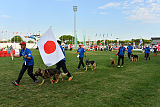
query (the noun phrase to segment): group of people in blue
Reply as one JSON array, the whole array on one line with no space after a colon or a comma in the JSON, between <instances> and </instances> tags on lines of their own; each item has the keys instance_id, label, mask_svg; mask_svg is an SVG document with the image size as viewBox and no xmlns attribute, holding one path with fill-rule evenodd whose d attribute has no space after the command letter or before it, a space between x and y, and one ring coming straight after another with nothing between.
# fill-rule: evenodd
<instances>
[{"instance_id":1,"label":"group of people in blue","mask_svg":"<svg viewBox=\"0 0 160 107\"><path fill-rule=\"evenodd\" d=\"M20 44L22 49L21 50L19 55L14 56L14 57L18 57L18 58L22 56L24 60L24 62L22 66L22 69L21 69L18 77L17 80L11 82L15 85L18 86L22 77L26 70L28 70L28 75L32 78L35 83L39 82L38 81L36 77L35 77L33 73L34 59L31 52L27 47L26 49L26 44L25 42L21 42ZM123 43L122 43L118 50L117 54L115 55L118 55L118 66L116 67L120 68L118 67L123 67L124 65L124 56L126 55L126 51L128 51L128 57L130 62L131 60L131 55L133 51L133 47L132 47L130 42L129 45L127 48L125 48ZM81 65L83 66L83 69L85 69L85 65L83 61L84 57L86 57L86 52L82 45L83 44L79 44L79 48L73 55L77 54L78 53L79 53L78 58L79 56L79 63L77 69L78 70L79 70ZM68 70L65 63L65 58L63 59L56 64L56 69L60 70L61 67L63 71L66 75L67 73L68 81L71 81L73 77L69 71ZM149 58L150 61L150 55L149 57L150 51L150 49L147 45L145 48L145 55L146 61ZM61 41L57 41L64 55L65 57L65 52L62 46L61 45ZM122 64L120 66L120 60L122 60Z\"/></svg>"},{"instance_id":2,"label":"group of people in blue","mask_svg":"<svg viewBox=\"0 0 160 107\"><path fill-rule=\"evenodd\" d=\"M128 53L129 63L131 60L131 55L133 51L133 47L130 42L129 45L126 50L126 48L125 48L123 43L122 43L118 50L117 54L118 56L118 67L117 65L118 69L120 67L123 67L124 63L124 56L126 55L126 51L128 51ZM150 55L149 57L150 51L150 47L149 49L148 45L144 48L145 50L145 56L146 60L149 58L150 61ZM122 62L121 66L120 65L120 61L122 58Z\"/></svg>"},{"instance_id":3,"label":"group of people in blue","mask_svg":"<svg viewBox=\"0 0 160 107\"><path fill-rule=\"evenodd\" d=\"M124 47L124 43L122 43L118 50L117 54L115 55L118 55L118 66L117 67L119 68L124 66L124 56L126 55L126 51L128 51L128 53L129 63L131 60L131 55L133 51L133 47L130 42L127 48ZM83 69L85 69L85 65L83 61L84 57L86 57L86 52L84 48L83 49L82 44L79 44L79 48L76 53L75 53L72 55L79 53L79 63L77 69L78 70L79 70L81 65L83 66ZM145 48L145 56L146 60L149 58L150 61L150 55L149 57L150 51L150 47L149 49L148 44ZM120 66L120 60L122 60L122 64Z\"/></svg>"},{"instance_id":4,"label":"group of people in blue","mask_svg":"<svg viewBox=\"0 0 160 107\"><path fill-rule=\"evenodd\" d=\"M15 84L13 85L18 86L26 70L28 70L28 75L32 78L35 83L39 82L38 81L36 77L34 76L33 71L34 63L34 59L31 52L27 47L26 49L26 42L22 42L20 43L21 47L21 50L19 55L15 55L14 57L20 58L18 57L23 57L24 61L24 62L21 69L18 77L17 80L13 81L12 80L12 84ZM65 63L65 58L63 59L56 64L56 69L60 70L61 67L64 73L65 73L68 78L68 81L71 81L73 77L69 71L68 70ZM62 46L61 45L61 41L57 41L64 55L65 57L65 52ZM52 80L55 81L57 80Z\"/></svg>"},{"instance_id":5,"label":"group of people in blue","mask_svg":"<svg viewBox=\"0 0 160 107\"><path fill-rule=\"evenodd\" d=\"M122 42L121 47L120 46L117 53L118 57L118 66L116 67L122 67L123 67L124 63L124 57L126 54L126 49L127 51L128 49L128 54L129 62L131 61L131 56L133 49L133 47L132 47L130 42L128 47L127 48L127 49L125 48L123 43ZM120 61L122 58L122 62L121 66L120 65Z\"/></svg>"}]
</instances>

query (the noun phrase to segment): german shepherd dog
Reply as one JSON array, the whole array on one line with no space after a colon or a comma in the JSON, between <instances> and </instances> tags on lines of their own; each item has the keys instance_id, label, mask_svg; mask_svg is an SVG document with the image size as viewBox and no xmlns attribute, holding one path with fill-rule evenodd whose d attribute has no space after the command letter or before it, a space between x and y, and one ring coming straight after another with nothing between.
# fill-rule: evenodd
<instances>
[{"instance_id":1,"label":"german shepherd dog","mask_svg":"<svg viewBox=\"0 0 160 107\"><path fill-rule=\"evenodd\" d=\"M110 63L113 68L115 65L115 59L114 58L110 58Z\"/></svg>"},{"instance_id":2,"label":"german shepherd dog","mask_svg":"<svg viewBox=\"0 0 160 107\"><path fill-rule=\"evenodd\" d=\"M42 80L41 84L38 85L43 85L45 80L45 79L49 78L49 79L52 85L53 83L53 82L51 78L52 76L54 80L55 79L56 79L55 83L58 83L59 79L59 75L60 76L62 81L63 81L63 78L60 71L55 68L51 69L49 69L41 70L40 68L35 72L34 76L41 76L43 78L43 82Z\"/></svg>"},{"instance_id":3,"label":"german shepherd dog","mask_svg":"<svg viewBox=\"0 0 160 107\"><path fill-rule=\"evenodd\" d=\"M139 59L138 55L135 55L131 54L132 59L132 63L134 59L134 61L139 61Z\"/></svg>"},{"instance_id":4,"label":"german shepherd dog","mask_svg":"<svg viewBox=\"0 0 160 107\"><path fill-rule=\"evenodd\" d=\"M91 67L92 71L96 69L96 63L97 62L93 61L86 60L86 70L84 71L87 71L88 67Z\"/></svg>"}]
</instances>

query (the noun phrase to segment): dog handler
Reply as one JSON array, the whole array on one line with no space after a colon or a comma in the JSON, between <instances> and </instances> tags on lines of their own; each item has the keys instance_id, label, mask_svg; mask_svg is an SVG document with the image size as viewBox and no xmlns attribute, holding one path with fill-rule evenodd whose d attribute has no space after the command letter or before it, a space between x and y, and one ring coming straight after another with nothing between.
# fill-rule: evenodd
<instances>
[{"instance_id":1,"label":"dog handler","mask_svg":"<svg viewBox=\"0 0 160 107\"><path fill-rule=\"evenodd\" d=\"M150 49L148 45L147 45L145 49L145 53L146 61L147 61L148 57L150 61Z\"/></svg>"},{"instance_id":2,"label":"dog handler","mask_svg":"<svg viewBox=\"0 0 160 107\"><path fill-rule=\"evenodd\" d=\"M18 58L22 56L23 56L24 62L22 66L22 69L21 69L18 77L16 81L12 81L13 84L17 86L19 85L20 81L21 80L23 75L26 70L28 70L28 75L32 78L35 83L39 82L38 81L35 77L33 73L34 60L30 50L27 48L26 47L26 43L24 42L22 42L20 43L21 47L20 55L15 56L13 56Z\"/></svg>"},{"instance_id":3,"label":"dog handler","mask_svg":"<svg viewBox=\"0 0 160 107\"><path fill-rule=\"evenodd\" d=\"M133 47L132 47L130 42L128 48L127 46L128 53L129 63L131 59L132 50L133 52Z\"/></svg>"},{"instance_id":4,"label":"dog handler","mask_svg":"<svg viewBox=\"0 0 160 107\"><path fill-rule=\"evenodd\" d=\"M69 71L67 70L65 62L65 58L63 59L56 64L56 69L59 70L60 70L61 66L62 68L64 73L68 75L66 76L69 77L68 81L71 81L73 77L71 75ZM59 41L57 41L65 57L65 52L62 46L61 45L61 41L57 40Z\"/></svg>"},{"instance_id":5,"label":"dog handler","mask_svg":"<svg viewBox=\"0 0 160 107\"><path fill-rule=\"evenodd\" d=\"M122 63L121 67L123 67L124 63L124 55L126 55L126 48L125 48L123 43L122 43L120 48L119 46L119 49L117 53L118 57L118 66L117 66L119 69L120 65L120 59L122 59Z\"/></svg>"},{"instance_id":6,"label":"dog handler","mask_svg":"<svg viewBox=\"0 0 160 107\"><path fill-rule=\"evenodd\" d=\"M83 61L84 55L86 58L86 52L84 48L83 49L82 44L79 44L79 50L78 48L77 52L76 52L72 55L79 53L79 64L77 70L79 70L82 63L83 69L85 69L85 66Z\"/></svg>"}]
</instances>

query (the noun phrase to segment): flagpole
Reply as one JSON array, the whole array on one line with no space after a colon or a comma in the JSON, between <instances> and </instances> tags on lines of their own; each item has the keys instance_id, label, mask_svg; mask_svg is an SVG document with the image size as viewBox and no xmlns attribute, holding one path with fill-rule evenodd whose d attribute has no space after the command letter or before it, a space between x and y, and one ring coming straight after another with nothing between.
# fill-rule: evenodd
<instances>
[{"instance_id":1,"label":"flagpole","mask_svg":"<svg viewBox=\"0 0 160 107\"><path fill-rule=\"evenodd\" d=\"M14 44L15 42L15 35L14 37Z\"/></svg>"},{"instance_id":2,"label":"flagpole","mask_svg":"<svg viewBox=\"0 0 160 107\"><path fill-rule=\"evenodd\" d=\"M112 40L111 41L111 48L112 46ZM112 39L112 34L111 33L111 37Z\"/></svg>"},{"instance_id":3,"label":"flagpole","mask_svg":"<svg viewBox=\"0 0 160 107\"><path fill-rule=\"evenodd\" d=\"M107 50L108 48L108 32L107 34Z\"/></svg>"},{"instance_id":4,"label":"flagpole","mask_svg":"<svg viewBox=\"0 0 160 107\"><path fill-rule=\"evenodd\" d=\"M96 37L95 38L96 44L94 45L97 45L97 34L96 32Z\"/></svg>"},{"instance_id":5,"label":"flagpole","mask_svg":"<svg viewBox=\"0 0 160 107\"><path fill-rule=\"evenodd\" d=\"M90 48L90 39L88 35L88 51Z\"/></svg>"},{"instance_id":6,"label":"flagpole","mask_svg":"<svg viewBox=\"0 0 160 107\"><path fill-rule=\"evenodd\" d=\"M83 32L84 41L84 45L86 48L86 41L85 40L86 36L86 32Z\"/></svg>"},{"instance_id":7,"label":"flagpole","mask_svg":"<svg viewBox=\"0 0 160 107\"><path fill-rule=\"evenodd\" d=\"M10 38L10 43L11 43L11 38ZM9 34L12 35L12 33ZM11 36L12 37L12 36Z\"/></svg>"},{"instance_id":8,"label":"flagpole","mask_svg":"<svg viewBox=\"0 0 160 107\"><path fill-rule=\"evenodd\" d=\"M6 37L8 38L7 32L8 33L6 29ZM8 40L6 38L7 42L8 44Z\"/></svg>"},{"instance_id":9,"label":"flagpole","mask_svg":"<svg viewBox=\"0 0 160 107\"><path fill-rule=\"evenodd\" d=\"M104 52L105 50L105 34L103 35L104 41Z\"/></svg>"}]
</instances>

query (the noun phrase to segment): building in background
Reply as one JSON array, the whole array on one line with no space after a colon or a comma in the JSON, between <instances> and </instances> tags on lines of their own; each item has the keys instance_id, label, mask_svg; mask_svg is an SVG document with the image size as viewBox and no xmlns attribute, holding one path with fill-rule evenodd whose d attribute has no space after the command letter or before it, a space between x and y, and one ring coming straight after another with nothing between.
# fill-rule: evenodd
<instances>
[{"instance_id":1,"label":"building in background","mask_svg":"<svg viewBox=\"0 0 160 107\"><path fill-rule=\"evenodd\" d=\"M152 37L151 40L152 38L152 43L151 44L152 46L160 44L160 37Z\"/></svg>"}]
</instances>

